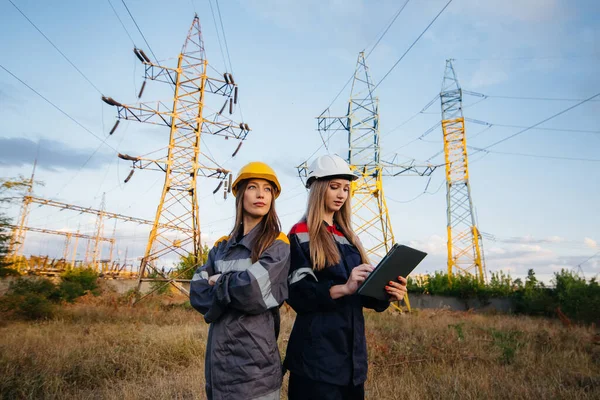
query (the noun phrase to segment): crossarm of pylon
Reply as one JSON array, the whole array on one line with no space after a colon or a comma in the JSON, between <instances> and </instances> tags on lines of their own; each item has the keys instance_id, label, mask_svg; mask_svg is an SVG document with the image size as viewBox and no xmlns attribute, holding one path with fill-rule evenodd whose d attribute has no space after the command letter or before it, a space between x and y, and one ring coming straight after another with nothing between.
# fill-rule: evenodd
<instances>
[{"instance_id":1,"label":"crossarm of pylon","mask_svg":"<svg viewBox=\"0 0 600 400\"><path fill-rule=\"evenodd\" d=\"M152 63L144 62L145 68L145 78L161 82L176 84L177 69L166 67L158 65Z\"/></svg>"},{"instance_id":2,"label":"crossarm of pylon","mask_svg":"<svg viewBox=\"0 0 600 400\"><path fill-rule=\"evenodd\" d=\"M241 140L245 139L251 129L250 128L246 129L246 125L242 123L238 124L230 120L225 122L219 121L212 121L204 120L203 125L203 133L221 136L226 137L230 137Z\"/></svg>"},{"instance_id":3,"label":"crossarm of pylon","mask_svg":"<svg viewBox=\"0 0 600 400\"><path fill-rule=\"evenodd\" d=\"M122 105L117 106L118 112L118 118L122 119L159 125L171 126L172 122L172 109L159 101L158 102L148 103L140 103L136 106ZM156 104L153 108L150 104Z\"/></svg>"},{"instance_id":4,"label":"crossarm of pylon","mask_svg":"<svg viewBox=\"0 0 600 400\"><path fill-rule=\"evenodd\" d=\"M156 81L175 85L177 81L177 69L162 66L151 63L144 62L145 67L145 78ZM205 91L210 93L217 94L228 97L231 97L236 84L228 83L224 79L211 78L207 77L205 80ZM198 63L198 64L187 66L186 70L181 71L183 76L194 76L194 78L186 80L184 78L180 83L180 87L189 90L199 90L201 75L200 73L191 74L189 70L202 67L202 63Z\"/></svg>"},{"instance_id":5,"label":"crossarm of pylon","mask_svg":"<svg viewBox=\"0 0 600 400\"><path fill-rule=\"evenodd\" d=\"M413 163L405 164L389 163L391 162L382 161L382 176L396 176L400 175L407 176L430 176L435 170L440 165L426 164L422 165L418 165Z\"/></svg>"},{"instance_id":6,"label":"crossarm of pylon","mask_svg":"<svg viewBox=\"0 0 600 400\"><path fill-rule=\"evenodd\" d=\"M166 172L166 165L169 159L149 159L141 157L137 157L133 162L132 167L136 169L143 169ZM225 179L230 172L230 171L218 166L213 166L199 162L197 171L205 177L221 179ZM173 165L170 171L173 174L186 174L190 172L189 170L182 170Z\"/></svg>"},{"instance_id":7,"label":"crossarm of pylon","mask_svg":"<svg viewBox=\"0 0 600 400\"><path fill-rule=\"evenodd\" d=\"M326 131L330 130L337 131L347 131L349 128L349 120L347 116L341 117L323 117L319 116L321 117L317 117L318 123L318 131Z\"/></svg>"},{"instance_id":8,"label":"crossarm of pylon","mask_svg":"<svg viewBox=\"0 0 600 400\"><path fill-rule=\"evenodd\" d=\"M223 80L212 78L207 77L206 81L205 91L215 94L217 94L228 97L231 97L233 91L236 85L227 83Z\"/></svg>"}]
</instances>

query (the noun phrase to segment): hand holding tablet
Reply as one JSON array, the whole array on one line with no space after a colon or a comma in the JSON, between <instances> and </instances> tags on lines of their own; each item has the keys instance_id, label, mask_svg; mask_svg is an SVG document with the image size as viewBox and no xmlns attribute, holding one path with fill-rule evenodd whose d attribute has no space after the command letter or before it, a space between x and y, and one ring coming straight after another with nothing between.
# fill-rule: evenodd
<instances>
[{"instance_id":1,"label":"hand holding tablet","mask_svg":"<svg viewBox=\"0 0 600 400\"><path fill-rule=\"evenodd\" d=\"M386 290L386 286L390 286L390 281L397 282L399 277L407 278L408 276L418 265L425 257L427 253L414 249L404 245L395 244L392 248L371 273L358 289L358 294L375 298L379 300L389 300L390 296Z\"/></svg>"}]
</instances>

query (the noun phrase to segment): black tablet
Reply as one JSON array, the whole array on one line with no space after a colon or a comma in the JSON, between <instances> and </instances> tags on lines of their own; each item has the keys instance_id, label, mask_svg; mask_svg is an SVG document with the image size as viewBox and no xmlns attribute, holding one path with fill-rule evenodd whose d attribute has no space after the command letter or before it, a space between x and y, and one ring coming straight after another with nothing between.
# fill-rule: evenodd
<instances>
[{"instance_id":1,"label":"black tablet","mask_svg":"<svg viewBox=\"0 0 600 400\"><path fill-rule=\"evenodd\" d=\"M389 284L389 281L397 281L397 276L407 277L428 254L404 245L395 244L358 289L358 294L375 298L379 300L388 300L390 296L385 290L385 286Z\"/></svg>"}]
</instances>

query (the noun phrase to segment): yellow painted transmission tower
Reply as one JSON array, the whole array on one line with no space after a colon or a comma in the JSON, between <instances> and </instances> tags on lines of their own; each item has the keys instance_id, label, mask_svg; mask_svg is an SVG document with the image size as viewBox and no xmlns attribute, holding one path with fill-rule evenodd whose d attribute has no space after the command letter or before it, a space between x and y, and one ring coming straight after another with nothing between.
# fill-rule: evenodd
<instances>
[{"instance_id":1,"label":"yellow painted transmission tower","mask_svg":"<svg viewBox=\"0 0 600 400\"><path fill-rule=\"evenodd\" d=\"M337 132L347 133L348 141L347 160L353 170L359 175L359 179L352 182L351 193L353 197L352 210L353 223L355 231L363 243L371 261L377 261L385 255L395 242L392 226L384 194L382 179L385 176L411 175L428 176L436 169L433 165L418 166L413 163L404 165L383 161L380 157L378 100L373 93L374 86L371 80L365 60L364 52L360 52L354 74L351 92L346 115L341 117L329 116L329 108L318 117L318 129L322 137L330 137ZM306 176L306 163L298 167L300 177Z\"/></svg>"},{"instance_id":2,"label":"yellow painted transmission tower","mask_svg":"<svg viewBox=\"0 0 600 400\"><path fill-rule=\"evenodd\" d=\"M106 103L118 107L118 118L170 127L170 134L167 157L162 159L149 159L120 154L120 158L133 162L133 168L158 170L165 172L165 179L154 222L140 267L138 291L142 282L159 280L174 285L184 293L188 293L178 282L187 280L172 276L167 277L162 271L168 259L171 263L191 253L201 261L200 226L198 207L197 180L199 176L216 178L221 180L215 192L223 187L225 195L230 191L231 175L214 160L201 152L201 134L243 140L250 130L247 124L234 122L222 114L227 107L231 115L238 96L238 89L231 74L227 73L218 78L210 78L207 74L208 65L198 16L195 15L175 68L164 67L150 60L142 50L134 49L136 55L145 67L145 78L169 84L174 87L174 99L171 107L160 102L142 103L132 106L122 104L108 97L102 97ZM207 106L205 96L210 93L218 95L222 98L214 110ZM158 279L147 277L148 269L163 277ZM145 81L138 97L143 93ZM238 145L232 156L240 149ZM120 121L116 122L113 132Z\"/></svg>"},{"instance_id":3,"label":"yellow painted transmission tower","mask_svg":"<svg viewBox=\"0 0 600 400\"><path fill-rule=\"evenodd\" d=\"M462 109L462 90L457 79L451 60L447 60L440 98L441 100L442 124L445 158L447 195L448 275L457 274L473 274L483 281L485 268L480 233L476 225L469 181L468 162L465 128L465 122Z\"/></svg>"}]
</instances>

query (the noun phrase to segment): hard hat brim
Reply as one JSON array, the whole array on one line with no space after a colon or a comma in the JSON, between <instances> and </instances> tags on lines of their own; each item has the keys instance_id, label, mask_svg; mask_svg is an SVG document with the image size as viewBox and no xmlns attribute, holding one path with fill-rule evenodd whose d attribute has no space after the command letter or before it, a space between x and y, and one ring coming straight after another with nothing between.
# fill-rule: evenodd
<instances>
[{"instance_id":1,"label":"hard hat brim","mask_svg":"<svg viewBox=\"0 0 600 400\"><path fill-rule=\"evenodd\" d=\"M269 174L265 174L247 173L248 174L243 174L239 176L235 181L232 186L232 192L235 197L237 197L238 187L241 182L245 180L256 179L262 179L268 181L274 188L276 192L272 195L275 199L280 196L281 191L281 187L278 181L274 176Z\"/></svg>"},{"instance_id":2,"label":"hard hat brim","mask_svg":"<svg viewBox=\"0 0 600 400\"><path fill-rule=\"evenodd\" d=\"M325 180L342 179L346 179L350 181L353 181L358 179L359 178L357 175L349 174L341 174L337 175L334 175L318 177L312 177L308 179L306 183L306 187L310 189L311 184L318 180Z\"/></svg>"}]
</instances>

